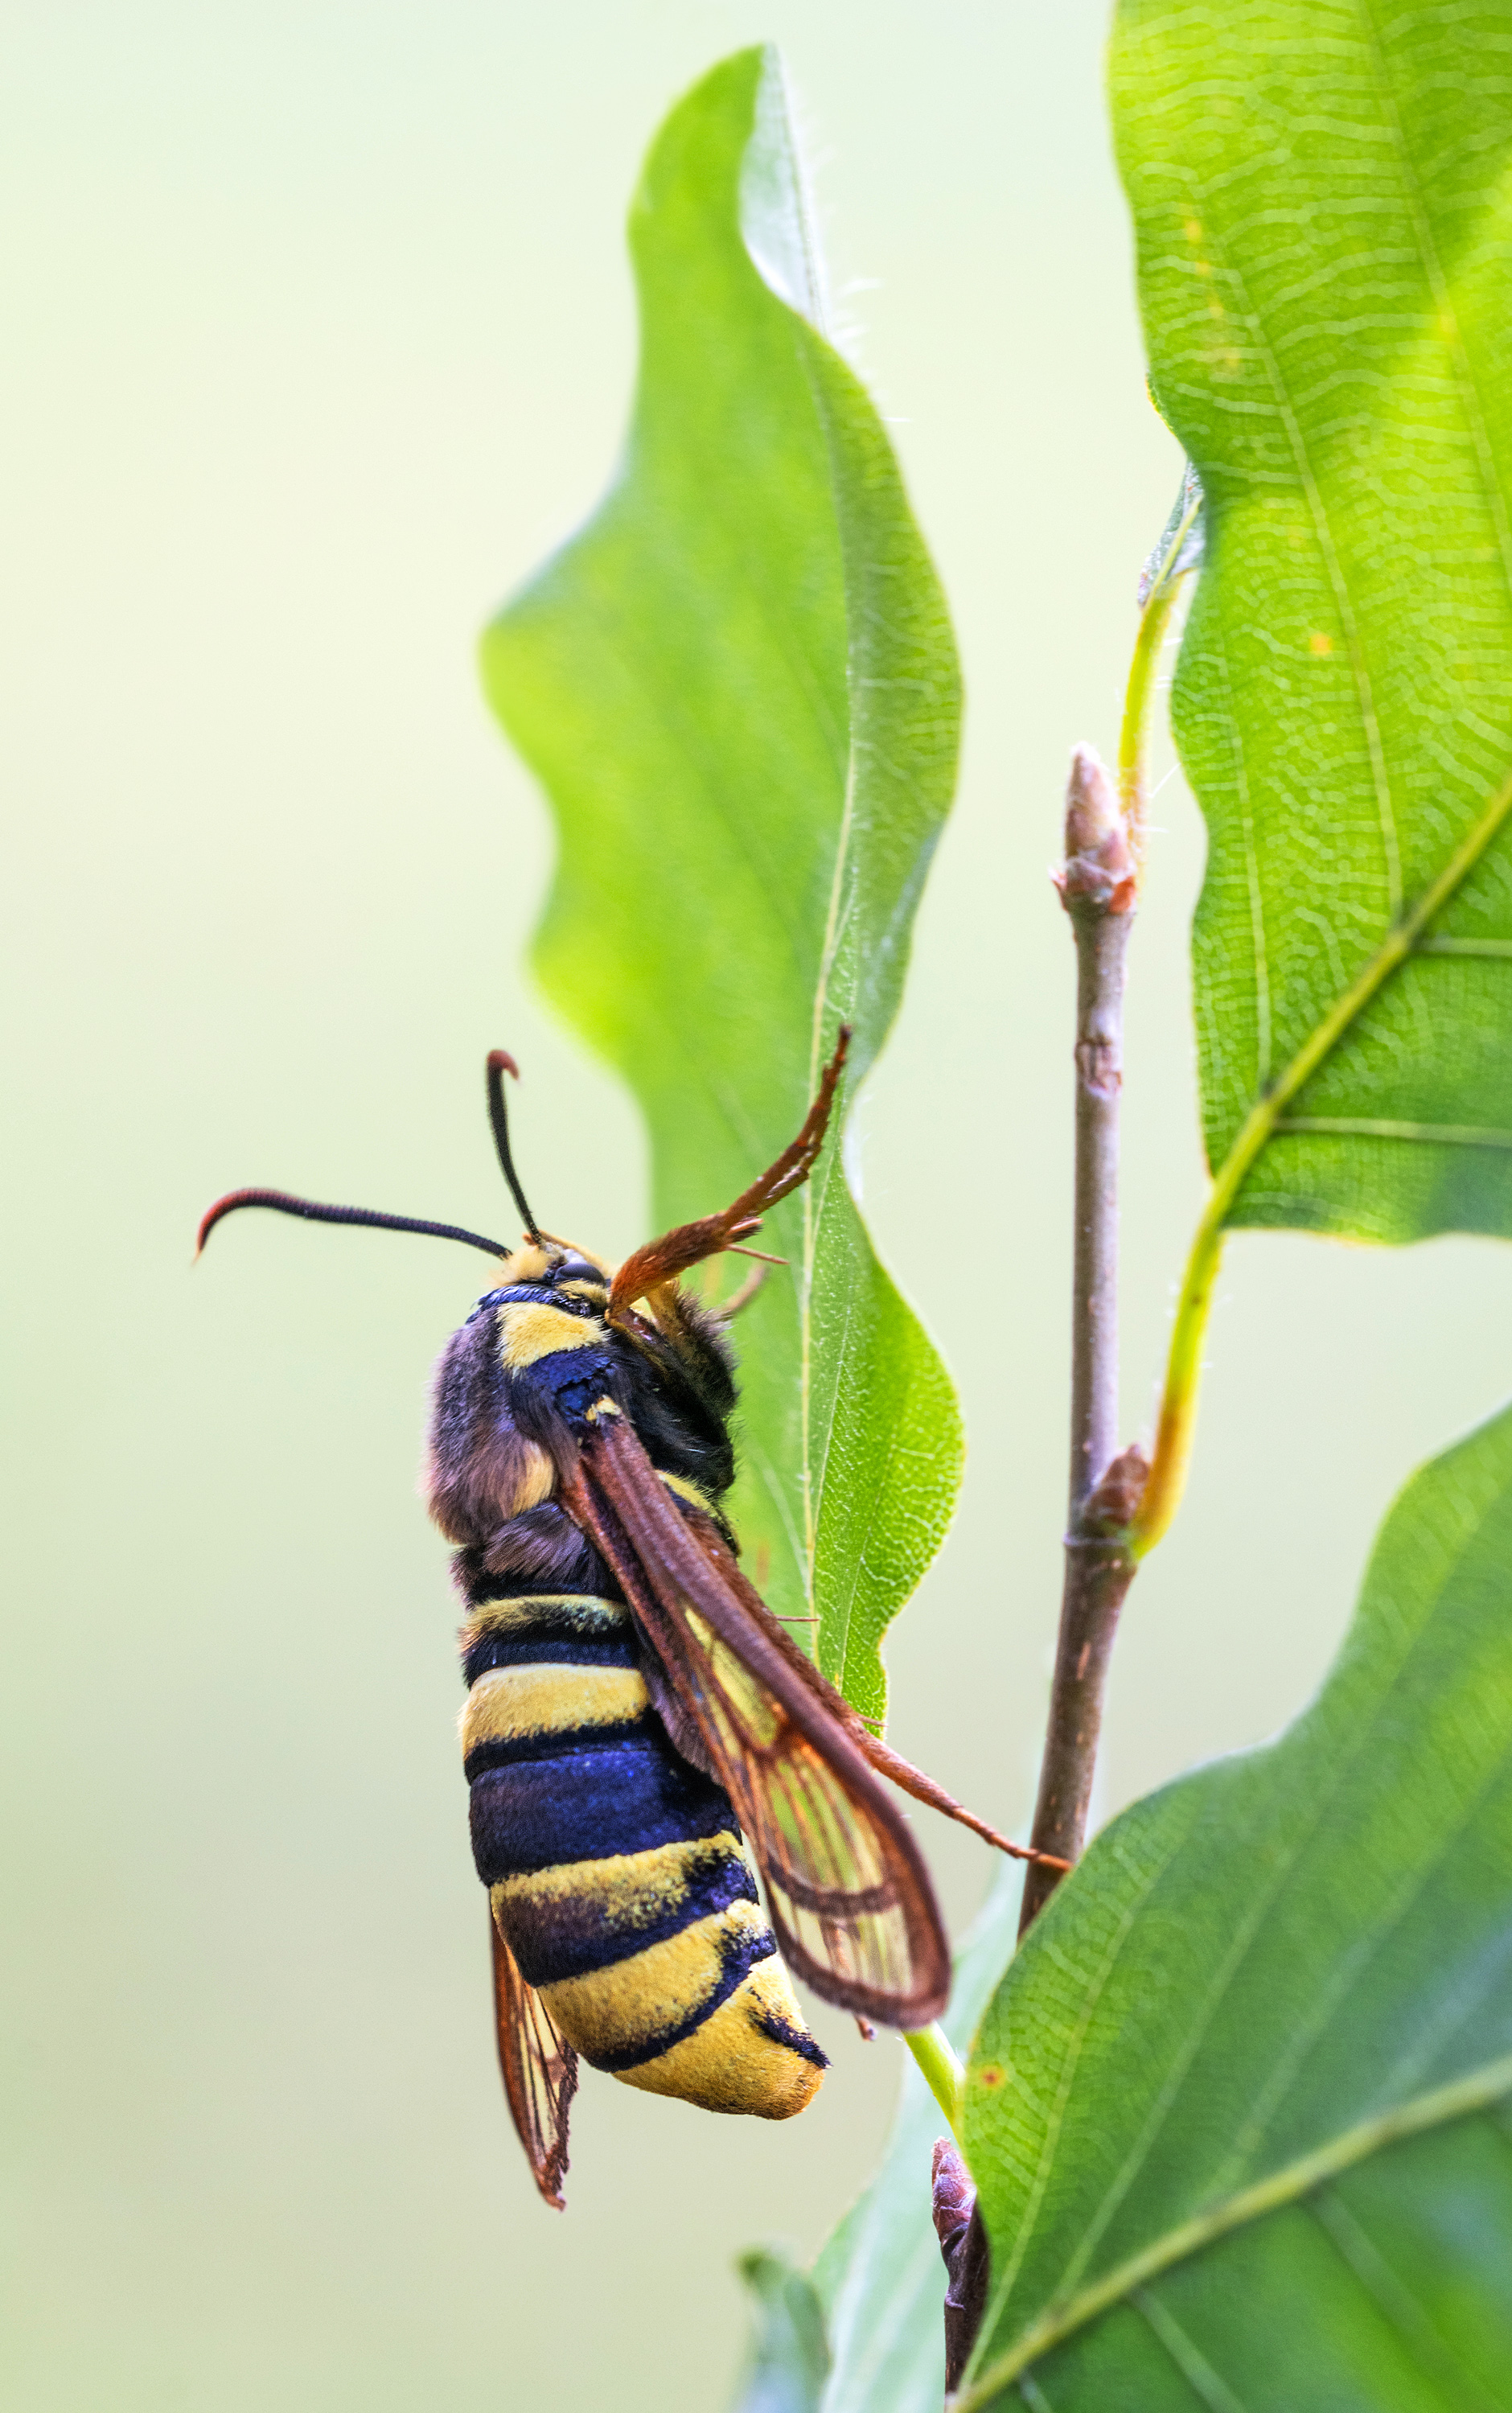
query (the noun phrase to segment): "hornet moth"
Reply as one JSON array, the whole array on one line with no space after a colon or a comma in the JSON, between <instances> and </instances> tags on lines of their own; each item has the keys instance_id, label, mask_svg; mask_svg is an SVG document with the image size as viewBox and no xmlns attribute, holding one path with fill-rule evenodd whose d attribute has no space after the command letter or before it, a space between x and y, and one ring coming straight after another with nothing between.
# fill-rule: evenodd
<instances>
[{"instance_id":1,"label":"hornet moth","mask_svg":"<svg viewBox=\"0 0 1512 2413\"><path fill-rule=\"evenodd\" d=\"M628 2084L719 2111L784 2119L806 2108L828 2064L803 2019L789 1972L861 2021L917 2029L941 2014L950 1988L949 1947L926 1867L890 1784L958 1820L1013 1856L1029 1858L877 1739L770 1611L745 1576L721 1503L735 1474L730 1423L736 1398L728 1322L752 1283L719 1312L703 1306L677 1278L714 1254L745 1249L764 1212L806 1181L823 1146L851 1034L844 1029L796 1139L729 1207L641 1247L616 1269L541 1229L526 1200L511 1159L502 1081L517 1068L502 1050L487 1058L488 1108L500 1165L526 1230L517 1249L456 1227L251 1189L227 1194L202 1219L199 1246L229 1213L254 1205L317 1221L419 1232L465 1243L497 1259L497 1279L446 1346L436 1375L428 1471L429 1510L455 1551L466 1699L461 1730L477 1873L489 1893L497 2044L509 2105L541 2196L560 2209L579 2056Z\"/></svg>"}]
</instances>

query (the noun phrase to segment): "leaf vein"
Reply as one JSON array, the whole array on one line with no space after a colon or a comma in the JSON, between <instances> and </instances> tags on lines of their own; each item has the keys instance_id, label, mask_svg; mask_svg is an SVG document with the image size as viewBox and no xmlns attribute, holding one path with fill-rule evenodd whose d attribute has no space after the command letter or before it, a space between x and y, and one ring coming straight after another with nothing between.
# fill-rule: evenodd
<instances>
[{"instance_id":1,"label":"leaf vein","mask_svg":"<svg viewBox=\"0 0 1512 2413\"><path fill-rule=\"evenodd\" d=\"M1386 867L1389 914L1395 918L1403 902L1401 849L1373 693L1353 601L1309 449L1274 350L1251 301L1243 275L1216 236L1209 234L1216 261L1221 259L1224 277L1232 283L1272 389L1275 411L1284 430L1343 630L1371 768Z\"/></svg>"},{"instance_id":2,"label":"leaf vein","mask_svg":"<svg viewBox=\"0 0 1512 2413\"><path fill-rule=\"evenodd\" d=\"M987 2367L956 2401L955 2413L976 2413L1032 2362L1157 2275L1266 2214L1297 2202L1333 2177L1392 2144L1480 2111L1512 2095L1511 2053L1338 2135L1310 2154L1171 2230L1067 2303L1042 2317L1013 2347Z\"/></svg>"},{"instance_id":3,"label":"leaf vein","mask_svg":"<svg viewBox=\"0 0 1512 2413\"><path fill-rule=\"evenodd\" d=\"M1130 2300L1208 2413L1246 2413L1245 2406L1152 2290L1142 2288L1132 2291Z\"/></svg>"},{"instance_id":4,"label":"leaf vein","mask_svg":"<svg viewBox=\"0 0 1512 2413\"><path fill-rule=\"evenodd\" d=\"M1446 2380L1455 2391L1446 2400L1450 2413L1506 2413L1506 2403L1490 2398L1456 2356L1423 2307L1382 2255L1334 2189L1323 2188L1310 2198L1306 2207L1345 2265L1423 2375L1436 2387Z\"/></svg>"}]
</instances>

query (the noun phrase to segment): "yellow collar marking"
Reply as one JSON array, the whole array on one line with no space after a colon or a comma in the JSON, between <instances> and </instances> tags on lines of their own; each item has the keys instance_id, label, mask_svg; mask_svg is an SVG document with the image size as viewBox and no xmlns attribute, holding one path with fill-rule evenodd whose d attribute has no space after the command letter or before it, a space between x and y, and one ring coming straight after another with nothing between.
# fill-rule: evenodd
<instances>
[{"instance_id":1,"label":"yellow collar marking","mask_svg":"<svg viewBox=\"0 0 1512 2413\"><path fill-rule=\"evenodd\" d=\"M602 1345L606 1338L605 1326L596 1318L588 1319L541 1303L525 1302L505 1304L496 1311L500 1358L507 1369L519 1369L548 1355L571 1349Z\"/></svg>"}]
</instances>

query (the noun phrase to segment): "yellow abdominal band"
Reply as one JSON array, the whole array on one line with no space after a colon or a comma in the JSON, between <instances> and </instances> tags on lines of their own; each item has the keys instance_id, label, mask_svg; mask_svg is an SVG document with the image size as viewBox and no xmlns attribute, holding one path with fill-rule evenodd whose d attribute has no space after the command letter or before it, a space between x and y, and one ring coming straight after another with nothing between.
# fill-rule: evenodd
<instances>
[{"instance_id":1,"label":"yellow abdominal band","mask_svg":"<svg viewBox=\"0 0 1512 2413\"><path fill-rule=\"evenodd\" d=\"M807 2035L788 1975L773 1949L770 1929L759 1903L742 1901L661 1942L599 1971L541 1988L542 1999L561 2033L590 2063L645 2091L680 2097L708 2110L781 2119L803 2110L821 2082L822 2069L794 2050L791 2039ZM750 1961L752 1949L763 1952L728 1991L724 1982L731 1965Z\"/></svg>"},{"instance_id":2,"label":"yellow abdominal band","mask_svg":"<svg viewBox=\"0 0 1512 2413\"><path fill-rule=\"evenodd\" d=\"M758 1893L726 1794L675 1752L650 1698L624 1605L557 1594L481 1604L463 1636L473 1678L461 1722L476 1857L501 1935L562 2036L587 2062L628 2084L717 2110L780 2120L804 2109L820 2084L825 2059L806 2026Z\"/></svg>"}]
</instances>

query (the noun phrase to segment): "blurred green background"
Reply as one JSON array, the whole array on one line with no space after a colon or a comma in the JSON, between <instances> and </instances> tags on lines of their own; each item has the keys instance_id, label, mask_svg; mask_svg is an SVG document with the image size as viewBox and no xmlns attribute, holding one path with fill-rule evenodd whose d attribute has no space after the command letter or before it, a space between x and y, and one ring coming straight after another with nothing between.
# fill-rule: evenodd
<instances>
[{"instance_id":1,"label":"blurred green background","mask_svg":"<svg viewBox=\"0 0 1512 2413\"><path fill-rule=\"evenodd\" d=\"M549 862L544 811L486 720L472 668L475 632L497 600L592 505L616 456L634 351L621 222L643 149L666 105L713 58L755 37L781 40L810 136L835 292L896 439L955 607L970 689L964 790L924 906L904 1021L858 1112L868 1218L960 1383L972 1447L958 1528L892 1645L896 1741L987 1813L1025 1820L1054 1628L1064 1443L1072 950L1046 880L1069 744L1114 741L1138 566L1176 488L1178 456L1145 399L1125 225L1103 123L1101 0L823 0L754 8L727 0L264 1L83 0L9 13L3 116L7 1218L4 2183L0 2399L9 2413L499 2406L719 2408L741 2346L734 2250L763 2236L814 2245L880 2149L899 2054L820 2014L837 2065L814 2110L790 2128L722 2122L586 2077L565 2220L538 2203L508 2127L491 2054L483 1906L468 1864L446 1561L414 1492L427 1366L480 1282L459 1252L247 1219L188 1275L194 1220L225 1187L259 1180L492 1228L507 1221L482 1108L483 1050L516 1051L524 1177L551 1223L616 1254L644 1234L645 1149L626 1100L554 1029L519 972ZM1512 1264L1495 1246L1456 1240L1399 1257L1247 1235L1230 1246L1190 1503L1133 1596L1115 1673L1102 1808L1280 1725L1327 1665L1378 1517L1409 1467L1503 1397L1512 1355ZM1174 1279L1200 1193L1184 953L1201 836L1176 779L1165 785L1131 995L1125 1409L1131 1434L1148 1419ZM990 1873L976 1845L925 1819L950 1915L963 1924Z\"/></svg>"}]
</instances>

